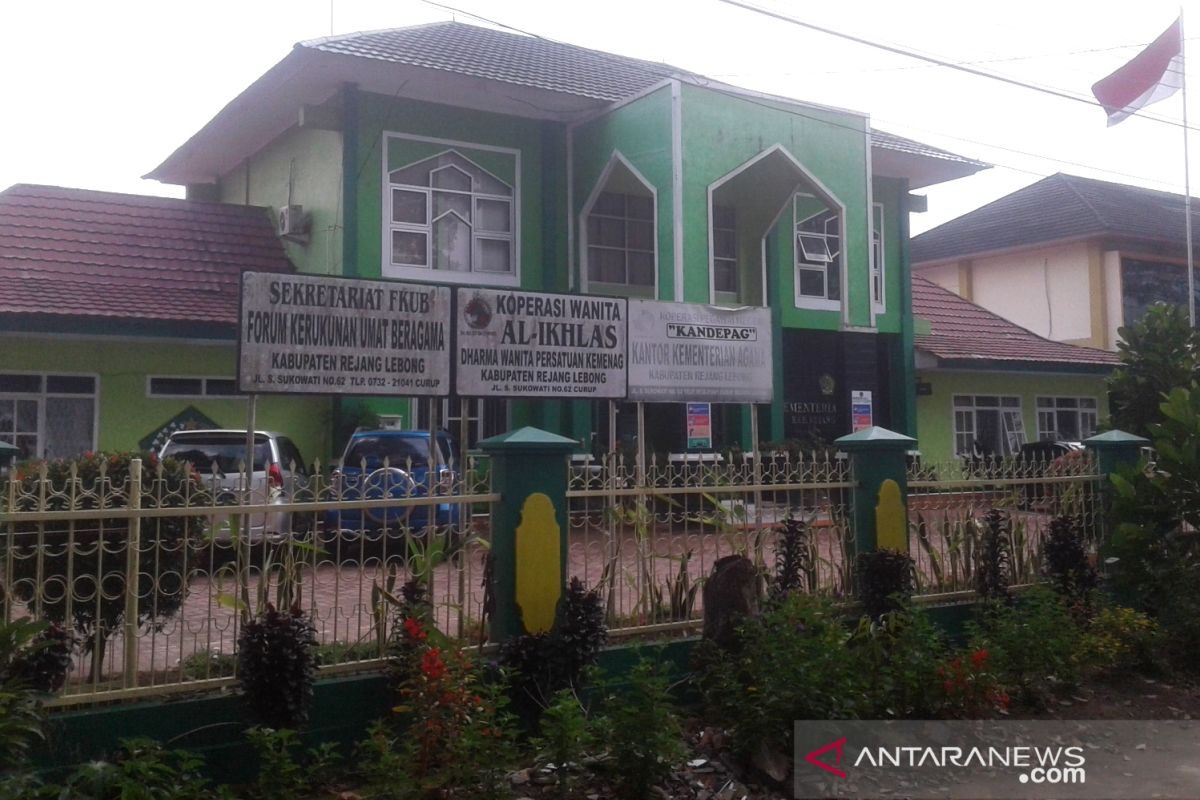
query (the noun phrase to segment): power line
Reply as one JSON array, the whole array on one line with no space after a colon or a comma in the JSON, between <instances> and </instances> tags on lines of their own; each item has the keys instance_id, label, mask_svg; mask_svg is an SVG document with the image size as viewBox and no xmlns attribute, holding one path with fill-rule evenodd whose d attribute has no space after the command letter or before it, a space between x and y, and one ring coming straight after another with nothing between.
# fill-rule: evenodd
<instances>
[{"instance_id":1,"label":"power line","mask_svg":"<svg viewBox=\"0 0 1200 800\"><path fill-rule=\"evenodd\" d=\"M800 118L863 135L863 129L797 110L793 104L799 101L781 96L774 104L760 100L735 87L722 87L696 73L688 72L691 80L711 91L777 112L784 112ZM896 125L959 141L1070 167L1075 167L1109 175L1127 178L1177 189L1175 185L1161 180L1050 156L922 128L895 121ZM544 36L433 0L421 0L426 4L541 40L558 44L567 43ZM993 166L1041 178L1049 174L992 159L989 163ZM590 50L595 54L611 60L615 63L627 63L626 57L598 50ZM734 0L717 0L735 5L743 4ZM1010 80L1004 80L1030 88L1039 88ZM1087 100L1088 105L1099 106L1095 101ZM886 120L877 120L889 124L894 124ZM746 5L749 10L759 10Z\"/></svg>"},{"instance_id":2,"label":"power line","mask_svg":"<svg viewBox=\"0 0 1200 800\"><path fill-rule=\"evenodd\" d=\"M717 0L719 2L792 24L859 44L903 56L927 62L942 67L981 77L1095 107L1101 107L1097 101L1080 94L1030 83L996 73L974 68L968 65L925 54L906 48L874 41L812 23L740 0ZM1182 123L1160 116L1134 112L1139 117L1177 127L1183 127Z\"/></svg>"}]
</instances>

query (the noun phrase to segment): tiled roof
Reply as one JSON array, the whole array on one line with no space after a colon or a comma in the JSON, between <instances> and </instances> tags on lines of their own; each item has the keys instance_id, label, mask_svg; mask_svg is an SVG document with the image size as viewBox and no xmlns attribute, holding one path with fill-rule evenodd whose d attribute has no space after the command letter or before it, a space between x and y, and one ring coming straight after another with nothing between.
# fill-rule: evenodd
<instances>
[{"instance_id":1,"label":"tiled roof","mask_svg":"<svg viewBox=\"0 0 1200 800\"><path fill-rule=\"evenodd\" d=\"M441 22L417 26L355 33L300 42L297 47L433 69L608 101L615 101L631 96L668 77L690 75L687 71L664 64L624 57L532 36L521 35L455 22Z\"/></svg>"},{"instance_id":2,"label":"tiled roof","mask_svg":"<svg viewBox=\"0 0 1200 800\"><path fill-rule=\"evenodd\" d=\"M978 167L982 169L990 167L988 163L962 156L913 140L873 128L871 132L871 142L873 147L889 150L912 155L957 162L964 164Z\"/></svg>"},{"instance_id":3,"label":"tiled roof","mask_svg":"<svg viewBox=\"0 0 1200 800\"><path fill-rule=\"evenodd\" d=\"M917 264L950 259L1026 245L1099 235L1107 235L1184 244L1185 240L1184 200L1182 195L1057 173L919 235L911 240L911 258ZM1193 210L1193 225L1200 225L1200 203Z\"/></svg>"},{"instance_id":4,"label":"tiled roof","mask_svg":"<svg viewBox=\"0 0 1200 800\"><path fill-rule=\"evenodd\" d=\"M245 270L285 272L292 270L266 210L261 208L66 188L17 184L0 193L0 313L235 325L237 320L241 272Z\"/></svg>"},{"instance_id":5,"label":"tiled roof","mask_svg":"<svg viewBox=\"0 0 1200 800\"><path fill-rule=\"evenodd\" d=\"M295 122L296 107L323 104L349 83L364 92L446 104L488 112L570 123L591 117L612 103L627 100L670 77L718 92L808 108L813 105L793 98L767 95L717 81L672 65L622 56L533 36L454 22L438 23L341 35L299 42L287 56L248 87L146 177L176 184L212 183L271 142ZM872 142L878 156L877 174L913 178L913 188L969 175L989 165L876 130Z\"/></svg>"},{"instance_id":6,"label":"tiled roof","mask_svg":"<svg viewBox=\"0 0 1200 800\"><path fill-rule=\"evenodd\" d=\"M1053 341L1039 336L972 303L922 277L912 276L913 314L931 323L931 333L915 336L916 347L944 361L987 361L1058 365L1068 372L1074 367L1084 372L1117 365L1120 361L1115 353Z\"/></svg>"}]
</instances>

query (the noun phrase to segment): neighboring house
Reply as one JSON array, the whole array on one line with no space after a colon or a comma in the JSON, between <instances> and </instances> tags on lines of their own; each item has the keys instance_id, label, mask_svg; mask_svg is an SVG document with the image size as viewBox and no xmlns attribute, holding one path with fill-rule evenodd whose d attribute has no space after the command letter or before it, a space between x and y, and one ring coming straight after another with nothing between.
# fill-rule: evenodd
<instances>
[{"instance_id":1,"label":"neighboring house","mask_svg":"<svg viewBox=\"0 0 1200 800\"><path fill-rule=\"evenodd\" d=\"M1057 173L911 239L914 272L1040 335L1058 341L1115 350L1119 327L1136 322L1147 306L1158 300L1187 306L1186 245L1184 196ZM1193 210L1193 227L1200 236L1200 207Z\"/></svg>"},{"instance_id":2,"label":"neighboring house","mask_svg":"<svg viewBox=\"0 0 1200 800\"><path fill-rule=\"evenodd\" d=\"M310 232L288 243L288 253L301 272L651 298L697 303L770 306L775 312L776 402L762 412L761 435L773 440L816 433L829 437L848 432L850 391L873 391L876 422L907 431L914 420L906 255L908 190L974 173L984 164L872 130L862 114L746 91L670 67L521 35L450 22L303 41L147 176L186 186L190 197L272 206L299 205L311 216ZM608 413L600 404L578 401L459 402L446 401L439 417L456 426L464 407L476 430L534 423L582 439L607 429ZM652 406L647 413L655 449L682 449L684 418L682 404ZM726 407L714 413L718 440L746 441L750 423L742 407ZM376 410L424 421L406 401L374 402ZM618 424L627 433L633 416L621 413Z\"/></svg>"},{"instance_id":3,"label":"neighboring house","mask_svg":"<svg viewBox=\"0 0 1200 800\"><path fill-rule=\"evenodd\" d=\"M1097 432L1098 423L1108 415L1106 378L1120 361L1112 352L1051 341L1020 327L919 276L913 276L913 307L917 328L916 338L918 438L923 458L937 462L978 452L1012 456L1024 442L1044 440L1079 441Z\"/></svg>"},{"instance_id":4,"label":"neighboring house","mask_svg":"<svg viewBox=\"0 0 1200 800\"><path fill-rule=\"evenodd\" d=\"M0 440L16 444L20 458L69 456L92 449L130 449L151 444L164 428L174 425L245 427L246 401L235 392L235 344L240 273L244 270L292 272L267 210L262 208L19 184L0 193ZM274 426L287 430L313 455L328 449L324 400L264 397L260 413Z\"/></svg>"}]
</instances>

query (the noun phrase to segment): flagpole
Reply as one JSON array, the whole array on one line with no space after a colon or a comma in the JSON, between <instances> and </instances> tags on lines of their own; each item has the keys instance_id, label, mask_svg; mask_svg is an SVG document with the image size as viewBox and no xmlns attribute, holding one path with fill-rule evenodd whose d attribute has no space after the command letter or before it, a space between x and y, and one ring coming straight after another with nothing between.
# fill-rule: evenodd
<instances>
[{"instance_id":1,"label":"flagpole","mask_svg":"<svg viewBox=\"0 0 1200 800\"><path fill-rule=\"evenodd\" d=\"M1188 132L1185 43L1183 9L1181 5L1180 10L1180 47L1181 89L1183 108L1182 122L1183 122L1185 182L1185 220L1187 263L1187 276L1189 321L1192 328L1196 328L1196 312L1192 222L1191 207L1192 201L1190 189L1189 142Z\"/></svg>"}]
</instances>

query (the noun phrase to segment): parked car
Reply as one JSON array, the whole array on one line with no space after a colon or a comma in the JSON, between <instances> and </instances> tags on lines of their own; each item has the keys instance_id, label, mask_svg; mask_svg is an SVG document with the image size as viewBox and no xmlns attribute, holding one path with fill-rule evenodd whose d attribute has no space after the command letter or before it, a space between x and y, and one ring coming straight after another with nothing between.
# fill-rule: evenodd
<instances>
[{"instance_id":1,"label":"parked car","mask_svg":"<svg viewBox=\"0 0 1200 800\"><path fill-rule=\"evenodd\" d=\"M240 471L246 457L247 431L232 429L182 430L171 434L160 453L161 458L173 458L191 463L204 487L212 492L218 505L236 505L241 502L242 480ZM287 436L271 431L255 431L250 503L257 505L283 505L294 501L293 493L299 494L308 483L309 474L300 451ZM249 536L252 541L264 535L280 536L307 529L312 523L302 515L283 510L250 515ZM230 536L229 513L212 520L212 529L219 539Z\"/></svg>"},{"instance_id":2,"label":"parked car","mask_svg":"<svg viewBox=\"0 0 1200 800\"><path fill-rule=\"evenodd\" d=\"M406 528L418 534L432 525L440 527L457 525L461 515L460 505L449 498L459 492L459 476L452 466L454 449L450 436L440 430L431 449L429 431L384 429L356 431L349 439L338 467L331 477L333 497L345 501L396 498L418 498L443 495L447 497L446 502L362 509L338 509L325 512L324 524L327 530L401 530Z\"/></svg>"},{"instance_id":3,"label":"parked car","mask_svg":"<svg viewBox=\"0 0 1200 800\"><path fill-rule=\"evenodd\" d=\"M1018 453L1018 457L1028 463L1048 465L1059 457L1084 449L1082 443L1069 441L1044 440L1023 444Z\"/></svg>"}]
</instances>

